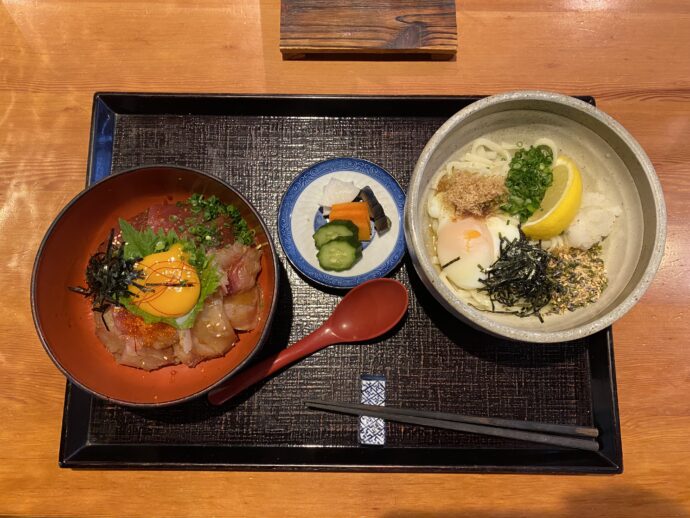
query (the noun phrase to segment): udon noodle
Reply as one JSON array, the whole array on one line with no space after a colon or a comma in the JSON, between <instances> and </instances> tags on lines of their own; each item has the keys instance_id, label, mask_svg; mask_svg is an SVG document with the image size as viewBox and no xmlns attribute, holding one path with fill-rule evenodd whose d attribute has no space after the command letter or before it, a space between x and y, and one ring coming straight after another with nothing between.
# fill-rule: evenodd
<instances>
[{"instance_id":1,"label":"udon noodle","mask_svg":"<svg viewBox=\"0 0 690 518\"><path fill-rule=\"evenodd\" d=\"M553 219L557 211L547 205L533 219L511 211L514 200L528 205L531 201L516 194L514 185L519 182L528 183L533 180L530 174L564 178L563 168L554 174L555 167L569 167L567 181L585 175L552 138L540 137L531 142L495 140L483 137L472 142L443 165L432 180L427 202L434 254L432 258L444 283L462 300L482 310L517 314L521 316L560 313L594 303L606 286L607 280L605 266L601 257L601 242L615 230L616 222L622 211L619 205L609 197L607 192L597 190L598 182L586 177L581 180L580 193L568 182L565 187L557 180L552 180L536 202L549 204L556 195L556 207L562 212L570 210L563 229L552 235L536 238L525 235L536 217L545 214ZM530 312L525 311L525 300L513 297L503 288L510 284L541 291L541 302L548 300L546 304ZM539 257L533 269L525 268L526 276L512 275L501 282L500 275L526 264L523 260ZM483 188L490 180L495 186L499 178L506 185L504 192ZM542 286L533 280L534 268L544 270ZM543 158L543 165L535 166L534 156ZM559 188L568 194L557 198Z\"/></svg>"}]
</instances>

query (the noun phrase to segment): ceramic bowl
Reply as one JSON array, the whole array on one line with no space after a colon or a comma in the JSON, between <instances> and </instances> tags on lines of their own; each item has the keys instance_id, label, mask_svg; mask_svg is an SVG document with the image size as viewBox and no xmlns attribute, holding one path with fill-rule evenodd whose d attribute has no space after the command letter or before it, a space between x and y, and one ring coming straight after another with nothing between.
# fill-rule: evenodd
<instances>
[{"instance_id":1,"label":"ceramic bowl","mask_svg":"<svg viewBox=\"0 0 690 518\"><path fill-rule=\"evenodd\" d=\"M277 302L278 268L274 245L264 221L252 206L238 191L219 179L201 172L185 168L165 166L152 166L134 169L114 174L95 184L75 197L59 214L48 230L40 246L34 265L31 287L31 303L36 329L46 351L56 365L72 382L98 397L122 404L136 406L159 406L182 402L204 393L235 373L256 354L267 338ZM186 199L193 193L217 196L226 203L235 204L256 234L257 242L263 246L262 269L258 279L264 296L259 325L252 331L239 334L239 340L225 356L202 362L193 368L182 365L169 366L150 372L118 364L95 335L90 300L68 290L68 286L85 285L84 273L89 258L117 224L119 217L130 218L152 205Z\"/></svg>"},{"instance_id":2,"label":"ceramic bowl","mask_svg":"<svg viewBox=\"0 0 690 518\"><path fill-rule=\"evenodd\" d=\"M581 338L607 327L625 314L638 301L650 284L662 260L666 231L666 213L662 190L653 166L638 142L614 119L586 102L570 97L550 92L522 91L488 97L470 105L453 116L433 135L422 152L413 173L407 194L404 219L405 236L415 269L428 289L459 320L492 334L516 340L535 342L559 342ZM426 208L432 179L449 158L475 139L487 135L509 139L511 135L532 135L552 138L579 163L585 177L612 187L619 194L622 213L604 245L604 255L610 283L597 303L561 315L548 315L543 324L535 317L524 318L482 311L461 300L455 291L440 278L439 269L432 260L434 253L430 223Z\"/></svg>"},{"instance_id":3,"label":"ceramic bowl","mask_svg":"<svg viewBox=\"0 0 690 518\"><path fill-rule=\"evenodd\" d=\"M288 260L299 273L314 283L333 289L351 289L366 281L388 275L400 262L406 253L402 226L402 219L405 195L398 183L389 173L376 164L359 158L340 157L313 164L296 177L283 196L278 211L278 237ZM317 258L313 235L327 221L319 209L324 187L332 178L349 181L360 187L367 186L371 188L391 222L391 228L384 234L378 234L372 222L372 239L363 243L363 257L351 269L340 272L327 271L321 268Z\"/></svg>"}]
</instances>

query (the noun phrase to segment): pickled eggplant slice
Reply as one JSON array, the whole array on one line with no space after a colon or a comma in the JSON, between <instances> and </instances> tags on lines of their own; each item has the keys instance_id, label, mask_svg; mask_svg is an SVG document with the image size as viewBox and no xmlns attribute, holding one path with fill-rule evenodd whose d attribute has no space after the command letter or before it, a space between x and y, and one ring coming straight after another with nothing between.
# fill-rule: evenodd
<instances>
[{"instance_id":1,"label":"pickled eggplant slice","mask_svg":"<svg viewBox=\"0 0 690 518\"><path fill-rule=\"evenodd\" d=\"M380 235L388 231L391 227L391 221L386 215L383 208L378 201L372 190L368 185L359 191L358 198L367 203L370 217L374 221L374 225L378 234Z\"/></svg>"}]
</instances>

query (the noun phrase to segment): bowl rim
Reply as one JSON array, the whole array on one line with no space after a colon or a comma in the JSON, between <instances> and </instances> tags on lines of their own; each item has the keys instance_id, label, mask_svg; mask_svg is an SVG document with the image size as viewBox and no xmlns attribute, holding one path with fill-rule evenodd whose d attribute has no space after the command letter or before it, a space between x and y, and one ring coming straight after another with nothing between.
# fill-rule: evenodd
<instances>
[{"instance_id":1,"label":"bowl rim","mask_svg":"<svg viewBox=\"0 0 690 518\"><path fill-rule=\"evenodd\" d=\"M179 404L199 397L223 383L247 365L261 350L269 335L277 307L280 275L280 267L274 242L264 219L249 200L240 192L224 180L205 172L189 167L163 163L150 164L138 166L114 172L85 188L75 195L57 214L47 229L37 250L33 265L30 286L30 302L33 320L36 331L45 351L55 365L69 381L88 393L106 401L130 407L143 408L164 407ZM142 170L157 168L176 169L194 173L215 181L231 191L241 199L252 211L264 229L271 252L275 275L272 303L263 330L251 352L243 360L224 376L209 386L191 394L169 401L149 403L132 402L111 397L86 386L74 378L62 364L56 358L51 349L42 327L39 319L36 298L38 268L46 245L58 223L69 210L82 198L88 195L91 190L120 177L135 174Z\"/></svg>"},{"instance_id":2,"label":"bowl rim","mask_svg":"<svg viewBox=\"0 0 690 518\"><path fill-rule=\"evenodd\" d=\"M561 342L583 338L609 326L629 311L648 289L661 263L665 249L667 215L661 183L649 158L641 146L629 132L611 116L584 101L559 93L535 90L505 92L481 99L462 109L448 119L433 135L423 149L413 171L406 198L404 228L409 251L416 271L427 288L444 307L462 320L489 333L514 340L543 343ZM640 164L653 195L656 217L655 237L649 261L636 286L622 301L591 322L569 329L557 331L536 331L512 327L490 318L457 298L441 280L427 259L422 259L424 247L421 229L417 228L413 215L419 210L421 174L434 151L451 130L466 120L490 107L502 104L510 104L518 101L533 101L545 105L552 104L561 105L576 110L608 127L625 145ZM418 196L409 196L412 191L417 192Z\"/></svg>"}]
</instances>

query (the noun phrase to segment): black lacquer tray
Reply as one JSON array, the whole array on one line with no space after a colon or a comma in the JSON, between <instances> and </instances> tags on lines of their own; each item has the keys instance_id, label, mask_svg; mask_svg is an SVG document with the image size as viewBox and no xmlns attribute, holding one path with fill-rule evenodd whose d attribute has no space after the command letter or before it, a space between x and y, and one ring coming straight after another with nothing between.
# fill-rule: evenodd
<instances>
[{"instance_id":1,"label":"black lacquer tray","mask_svg":"<svg viewBox=\"0 0 690 518\"><path fill-rule=\"evenodd\" d=\"M424 288L407 258L392 275L411 288L410 312L400 328L375 343L332 346L275 377L233 403L214 409L203 398L181 405L158 409L129 409L97 399L67 383L59 464L64 467L188 469L565 473L621 473L622 459L611 328L583 340L558 344L525 344L493 338L456 322ZM382 165L406 189L414 164L426 141L449 116L478 98L474 97L367 97L103 94L95 94L87 184L129 167L161 163L192 167L224 178L244 193L266 219L274 235L279 199L296 174L314 162L338 156L358 156ZM303 399L359 400L361 375L382 375L386 379L386 404L474 415L596 426L601 430L599 453L555 448L524 442L390 423L386 425L386 445L378 448L358 445L358 419L306 410ZM267 351L282 349L317 327L339 300L340 294L320 291L296 274L279 249L282 266L279 306Z\"/></svg>"}]
</instances>

